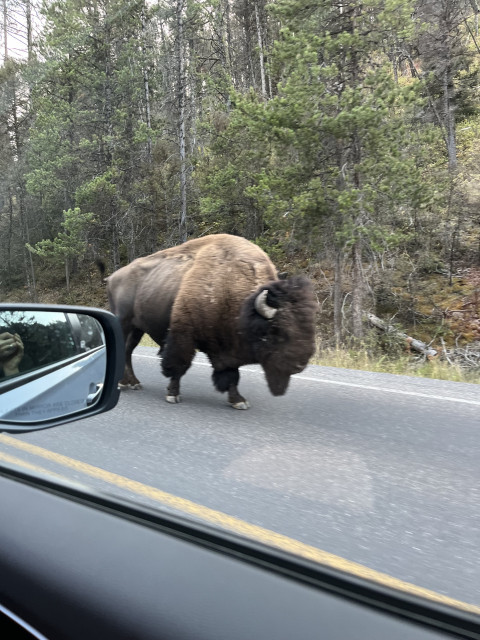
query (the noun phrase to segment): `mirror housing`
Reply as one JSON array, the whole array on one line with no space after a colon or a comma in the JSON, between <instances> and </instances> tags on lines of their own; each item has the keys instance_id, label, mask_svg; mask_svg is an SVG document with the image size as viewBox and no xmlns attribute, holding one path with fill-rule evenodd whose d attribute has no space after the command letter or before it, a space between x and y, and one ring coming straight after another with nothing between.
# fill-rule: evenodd
<instances>
[{"instance_id":1,"label":"mirror housing","mask_svg":"<svg viewBox=\"0 0 480 640\"><path fill-rule=\"evenodd\" d=\"M124 342L119 319L108 311L89 307L58 305L0 303L0 432L17 433L48 428L108 411L116 406L120 393L118 383L124 372Z\"/></svg>"}]
</instances>

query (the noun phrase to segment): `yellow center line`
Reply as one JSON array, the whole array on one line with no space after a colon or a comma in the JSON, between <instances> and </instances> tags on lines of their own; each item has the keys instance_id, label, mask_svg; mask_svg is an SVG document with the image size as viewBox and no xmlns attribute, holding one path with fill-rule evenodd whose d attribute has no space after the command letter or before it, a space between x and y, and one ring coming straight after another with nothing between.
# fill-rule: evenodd
<instances>
[{"instance_id":1,"label":"yellow center line","mask_svg":"<svg viewBox=\"0 0 480 640\"><path fill-rule=\"evenodd\" d=\"M52 476L59 478L65 481L71 482L67 477L57 473L53 472L42 467L28 462L22 459L5 453L0 451L0 459L10 464L16 465L24 468L29 470Z\"/></svg>"},{"instance_id":2,"label":"yellow center line","mask_svg":"<svg viewBox=\"0 0 480 640\"><path fill-rule=\"evenodd\" d=\"M0 434L0 443L13 447L83 473L84 474L158 502L207 522L230 530L241 535L326 566L414 595L476 614L480 614L480 607L457 600L407 582L377 571L275 532L234 517L142 483L23 441L4 434Z\"/></svg>"}]
</instances>

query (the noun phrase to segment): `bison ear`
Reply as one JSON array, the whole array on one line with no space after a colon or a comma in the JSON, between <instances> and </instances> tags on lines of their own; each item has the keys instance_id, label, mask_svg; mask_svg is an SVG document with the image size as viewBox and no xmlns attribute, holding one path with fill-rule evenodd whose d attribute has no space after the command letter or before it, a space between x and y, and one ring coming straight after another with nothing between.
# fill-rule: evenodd
<instances>
[{"instance_id":1,"label":"bison ear","mask_svg":"<svg viewBox=\"0 0 480 640\"><path fill-rule=\"evenodd\" d=\"M288 272L284 271L285 272L278 273L278 279L282 280L286 280L288 277Z\"/></svg>"}]
</instances>

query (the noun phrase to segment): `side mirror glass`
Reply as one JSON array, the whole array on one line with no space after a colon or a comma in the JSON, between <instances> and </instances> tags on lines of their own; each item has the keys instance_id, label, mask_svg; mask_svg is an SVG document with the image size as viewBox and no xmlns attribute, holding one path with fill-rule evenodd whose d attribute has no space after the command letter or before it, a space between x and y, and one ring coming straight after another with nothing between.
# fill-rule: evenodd
<instances>
[{"instance_id":1,"label":"side mirror glass","mask_svg":"<svg viewBox=\"0 0 480 640\"><path fill-rule=\"evenodd\" d=\"M120 377L123 364L123 342L118 321L112 314L99 310L77 307L66 307L1 304L0 309L0 430L19 431L50 426L112 408L118 400L117 384Z\"/></svg>"}]
</instances>

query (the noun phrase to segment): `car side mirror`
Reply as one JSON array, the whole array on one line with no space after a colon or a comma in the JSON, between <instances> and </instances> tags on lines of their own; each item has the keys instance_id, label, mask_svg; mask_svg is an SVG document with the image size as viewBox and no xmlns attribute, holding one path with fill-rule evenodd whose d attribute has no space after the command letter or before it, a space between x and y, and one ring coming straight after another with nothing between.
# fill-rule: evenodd
<instances>
[{"instance_id":1,"label":"car side mirror","mask_svg":"<svg viewBox=\"0 0 480 640\"><path fill-rule=\"evenodd\" d=\"M117 404L119 396L118 383L123 373L124 363L124 341L119 320L111 313L103 310L86 307L32 304L15 304L1 303L0 308L0 430L12 433L37 430L55 426L110 410Z\"/></svg>"}]
</instances>

